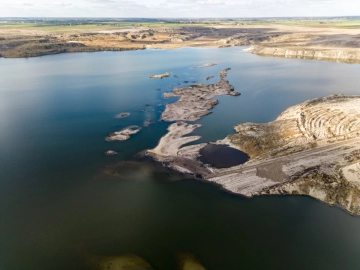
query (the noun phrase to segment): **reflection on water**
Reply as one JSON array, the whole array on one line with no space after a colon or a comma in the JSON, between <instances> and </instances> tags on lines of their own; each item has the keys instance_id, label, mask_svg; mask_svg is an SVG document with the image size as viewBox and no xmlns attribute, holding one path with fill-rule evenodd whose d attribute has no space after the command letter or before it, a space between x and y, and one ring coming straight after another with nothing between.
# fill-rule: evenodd
<instances>
[{"instance_id":1,"label":"reflection on water","mask_svg":"<svg viewBox=\"0 0 360 270\"><path fill-rule=\"evenodd\" d=\"M307 197L264 197L249 199L225 193L216 186L195 180L169 181L168 172L135 165L130 159L139 152L155 146L170 123L158 122L165 103L175 101L163 99L162 94L183 81L206 83L206 77L216 76L220 70L231 66L228 79L242 95L237 98L222 96L211 114L198 121L203 126L194 132L203 137L200 141L216 141L233 132L233 125L248 121L269 122L287 107L311 98L337 93L360 94L360 65L352 65L292 59L266 58L244 53L238 48L222 49L149 50L132 52L113 52L66 54L27 59L0 59L1 88L0 95L0 269L11 270L33 269L72 270L86 269L85 263L90 256L110 257L122 254L137 254L157 270L175 269L174 254L184 251L190 252L209 269L317 269L359 269L360 219L349 215L338 208L330 207ZM103 140L108 134L133 125L141 126L142 130L126 141L110 143ZM148 79L150 75L163 73L167 70L178 76L155 80ZM196 69L191 67L219 61L218 66ZM103 154L110 148L120 154L108 157ZM132 113L126 118L114 118L120 112ZM143 127L145 119L149 119L155 124Z\"/></svg>"}]
</instances>

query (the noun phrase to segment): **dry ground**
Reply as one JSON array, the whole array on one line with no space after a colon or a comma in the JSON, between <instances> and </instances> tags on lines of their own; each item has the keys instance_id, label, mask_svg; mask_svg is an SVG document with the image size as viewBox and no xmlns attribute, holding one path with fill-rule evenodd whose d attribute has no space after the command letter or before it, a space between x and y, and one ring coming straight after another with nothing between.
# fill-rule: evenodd
<instances>
[{"instance_id":1,"label":"dry ground","mask_svg":"<svg viewBox=\"0 0 360 270\"><path fill-rule=\"evenodd\" d=\"M0 27L0 54L4 57L29 57L68 52L77 52L134 50L150 48L165 49L173 49L183 47L207 47L252 46L248 51L262 55L330 60L345 62L360 62L360 28L347 28L330 25L320 27L303 25L285 25L264 23L256 25L236 25L230 24L222 25L167 27L137 27L87 28L52 28L46 29L38 28Z\"/></svg>"}]
</instances>

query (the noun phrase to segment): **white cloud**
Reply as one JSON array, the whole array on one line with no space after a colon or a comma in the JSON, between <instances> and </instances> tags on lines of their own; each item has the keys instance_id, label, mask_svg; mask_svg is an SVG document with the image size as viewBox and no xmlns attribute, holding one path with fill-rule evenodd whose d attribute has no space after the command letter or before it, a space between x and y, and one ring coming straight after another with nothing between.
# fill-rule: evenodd
<instances>
[{"instance_id":1,"label":"white cloud","mask_svg":"<svg viewBox=\"0 0 360 270\"><path fill-rule=\"evenodd\" d=\"M264 17L287 16L335 16L360 15L360 0L254 0L69 0L66 2L59 0L54 1L42 0L35 0L24 2L24 0L0 0L0 16L45 16L71 16L124 17Z\"/></svg>"},{"instance_id":2,"label":"white cloud","mask_svg":"<svg viewBox=\"0 0 360 270\"><path fill-rule=\"evenodd\" d=\"M34 6L32 3L31 3L26 2L21 4L24 6L30 7Z\"/></svg>"},{"instance_id":3,"label":"white cloud","mask_svg":"<svg viewBox=\"0 0 360 270\"><path fill-rule=\"evenodd\" d=\"M50 4L50 5L58 7L68 7L72 6L72 3L62 2L56 1Z\"/></svg>"}]
</instances>

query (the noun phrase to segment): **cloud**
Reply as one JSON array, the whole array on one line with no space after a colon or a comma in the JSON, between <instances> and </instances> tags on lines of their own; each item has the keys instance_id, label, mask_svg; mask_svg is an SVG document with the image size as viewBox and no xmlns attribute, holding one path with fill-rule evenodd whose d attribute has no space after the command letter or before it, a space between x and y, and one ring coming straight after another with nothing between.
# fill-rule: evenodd
<instances>
[{"instance_id":1,"label":"cloud","mask_svg":"<svg viewBox=\"0 0 360 270\"><path fill-rule=\"evenodd\" d=\"M81 16L104 17L256 17L325 16L337 16L352 15L360 9L360 0L248 0L30 0L0 0L0 16L32 16L36 15L41 16L45 14L48 16Z\"/></svg>"},{"instance_id":2,"label":"cloud","mask_svg":"<svg viewBox=\"0 0 360 270\"><path fill-rule=\"evenodd\" d=\"M30 7L34 6L34 4L26 2L25 2L21 4L23 5L22 6Z\"/></svg>"},{"instance_id":3,"label":"cloud","mask_svg":"<svg viewBox=\"0 0 360 270\"><path fill-rule=\"evenodd\" d=\"M59 7L68 7L73 6L72 3L62 2L56 1L50 4L51 5Z\"/></svg>"}]
</instances>

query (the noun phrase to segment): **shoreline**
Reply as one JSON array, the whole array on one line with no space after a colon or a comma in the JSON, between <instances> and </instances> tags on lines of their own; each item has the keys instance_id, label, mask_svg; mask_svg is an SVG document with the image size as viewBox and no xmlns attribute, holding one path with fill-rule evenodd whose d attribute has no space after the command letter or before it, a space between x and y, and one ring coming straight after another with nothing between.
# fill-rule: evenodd
<instances>
[{"instance_id":1,"label":"shoreline","mask_svg":"<svg viewBox=\"0 0 360 270\"><path fill-rule=\"evenodd\" d=\"M355 120L360 118L360 96L354 96L332 95L327 97L310 100L288 108L273 122L263 124L249 123L241 124L235 127L236 133L214 143L224 144L248 154L251 158L248 162L228 168L220 169L200 162L200 150L210 143L205 143L182 147L186 143L198 140L199 136L182 137L194 131L199 125L193 125L182 122L178 122L169 126L169 133L162 137L157 147L147 151L147 155L173 170L193 175L198 179L216 184L228 192L251 198L255 196L268 195L287 195L310 196L331 206L339 205L352 215L360 216L360 173L349 178L343 171L348 168L353 168L355 164L360 163L360 120ZM333 118L342 120L335 125L327 126L328 120ZM176 140L163 141L173 136ZM320 126L314 125L314 119ZM318 114L321 109L324 114Z\"/></svg>"},{"instance_id":2,"label":"shoreline","mask_svg":"<svg viewBox=\"0 0 360 270\"><path fill-rule=\"evenodd\" d=\"M163 136L155 148L146 151L146 155L170 168L183 173L193 174L198 178L203 178L213 173L213 169L209 166L202 163L198 158L200 155L200 150L207 145L206 143L182 147L184 145L202 138L198 136L186 136L202 125L198 124L191 124L186 122L194 122L209 114L211 109L219 102L213 98L221 95L240 96L240 93L234 91L234 87L226 79L227 73L231 68L227 68L219 72L219 81L213 84L197 84L179 88L174 88L172 92L164 92L164 98L179 97L178 101L166 105L165 109L161 116L161 121L171 122L175 122L168 127L168 133Z\"/></svg>"},{"instance_id":3,"label":"shoreline","mask_svg":"<svg viewBox=\"0 0 360 270\"><path fill-rule=\"evenodd\" d=\"M352 64L360 64L360 51L353 51L335 50L331 51L317 50L312 51L294 50L283 48L278 49L268 48L258 48L258 46L254 46L238 45L221 47L213 45L215 46L184 46L173 48L163 47L125 48L90 48L87 50L62 50L50 52L42 52L24 56L5 57L0 52L0 59L24 59L33 58L63 54L84 53L114 52L152 50L174 50L186 48L191 48L204 49L208 48L217 49L223 49L233 47L249 47L243 50L245 52L264 57L269 57L291 59L296 59L320 61L335 63ZM335 55L334 57L329 57L329 53Z\"/></svg>"},{"instance_id":4,"label":"shoreline","mask_svg":"<svg viewBox=\"0 0 360 270\"><path fill-rule=\"evenodd\" d=\"M284 25L268 25L264 26L248 25L233 25L228 27L214 26L208 26L169 28L146 28L142 27L129 29L122 28L114 29L110 31L89 29L85 30L70 29L65 32L53 30L49 32L40 30L36 32L25 29L0 29L0 58L26 58L65 53L84 52L115 51L143 50L148 49L161 49L165 50L189 47L198 48L222 48L238 46L250 46L244 51L262 56L268 56L288 58L310 59L346 63L360 63L360 29L343 29L333 28L299 27ZM203 68L207 65L194 68Z\"/></svg>"}]
</instances>

